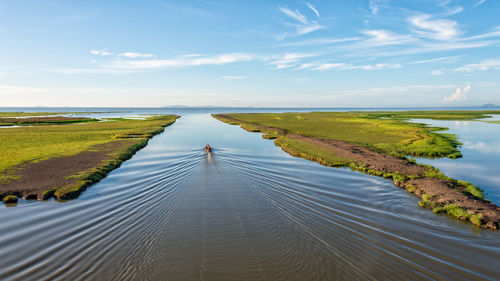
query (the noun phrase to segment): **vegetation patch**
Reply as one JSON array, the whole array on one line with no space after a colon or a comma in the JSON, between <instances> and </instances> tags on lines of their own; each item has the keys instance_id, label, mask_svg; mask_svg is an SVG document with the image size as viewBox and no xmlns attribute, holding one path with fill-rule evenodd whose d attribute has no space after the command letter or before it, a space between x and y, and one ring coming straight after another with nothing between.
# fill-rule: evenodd
<instances>
[{"instance_id":1,"label":"vegetation patch","mask_svg":"<svg viewBox=\"0 0 500 281\"><path fill-rule=\"evenodd\" d=\"M98 181L112 170L120 166L122 162L127 160L137 151L147 145L149 139L163 131L165 127L173 123L180 116L168 115L150 117L143 120L137 120L123 119L112 122L97 122L51 126L24 127L8 129L9 135L0 130L0 142L5 144L5 154L0 154L0 192L10 195L35 197L45 200L53 196L61 200L68 200L76 197L88 186Z\"/></svg>"}]
</instances>

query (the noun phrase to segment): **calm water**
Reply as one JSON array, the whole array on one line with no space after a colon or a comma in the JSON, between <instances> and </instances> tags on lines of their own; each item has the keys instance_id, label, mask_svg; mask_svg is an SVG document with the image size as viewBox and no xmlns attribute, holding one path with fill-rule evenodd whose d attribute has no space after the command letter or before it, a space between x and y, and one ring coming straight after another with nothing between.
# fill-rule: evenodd
<instances>
[{"instance_id":1,"label":"calm water","mask_svg":"<svg viewBox=\"0 0 500 281\"><path fill-rule=\"evenodd\" d=\"M429 120L414 120L415 122L429 124L433 126L446 127L451 130L444 132L457 135L463 144L460 150L463 154L463 158L457 159L439 158L441 159L418 159L418 162L431 165L439 169L450 177L471 182L483 189L486 197L496 204L500 206L500 124L496 124L478 121L451 121ZM494 116L493 118L483 119L484 121L491 120L500 120L500 116Z\"/></svg>"},{"instance_id":2,"label":"calm water","mask_svg":"<svg viewBox=\"0 0 500 281\"><path fill-rule=\"evenodd\" d=\"M500 232L480 229L417 207L417 199L386 180L341 169L328 168L306 160L292 157L274 146L273 142L211 118L207 111L176 112L184 116L162 134L152 139L149 145L99 183L91 187L77 199L66 203L29 201L20 202L16 207L0 207L0 279L5 280L318 280L352 280L369 279L378 280L496 280L500 274ZM207 157L201 149L208 142L215 148L212 157Z\"/></svg>"}]
</instances>

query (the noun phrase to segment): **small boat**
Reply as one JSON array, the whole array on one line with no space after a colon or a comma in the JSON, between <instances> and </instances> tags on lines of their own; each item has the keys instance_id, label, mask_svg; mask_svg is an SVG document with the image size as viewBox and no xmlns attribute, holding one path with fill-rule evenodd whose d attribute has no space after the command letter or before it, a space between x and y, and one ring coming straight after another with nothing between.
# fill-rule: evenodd
<instances>
[{"instance_id":1,"label":"small boat","mask_svg":"<svg viewBox=\"0 0 500 281\"><path fill-rule=\"evenodd\" d=\"M211 153L212 149L209 144L207 144L204 149L206 153Z\"/></svg>"}]
</instances>

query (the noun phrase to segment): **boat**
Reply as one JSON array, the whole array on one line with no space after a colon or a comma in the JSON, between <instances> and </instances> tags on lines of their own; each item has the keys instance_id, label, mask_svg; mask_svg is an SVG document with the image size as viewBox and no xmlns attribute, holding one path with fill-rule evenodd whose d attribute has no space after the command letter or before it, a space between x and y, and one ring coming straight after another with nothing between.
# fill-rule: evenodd
<instances>
[{"instance_id":1,"label":"boat","mask_svg":"<svg viewBox=\"0 0 500 281\"><path fill-rule=\"evenodd\" d=\"M210 145L208 144L207 144L204 149L206 153L211 153L212 149Z\"/></svg>"}]
</instances>

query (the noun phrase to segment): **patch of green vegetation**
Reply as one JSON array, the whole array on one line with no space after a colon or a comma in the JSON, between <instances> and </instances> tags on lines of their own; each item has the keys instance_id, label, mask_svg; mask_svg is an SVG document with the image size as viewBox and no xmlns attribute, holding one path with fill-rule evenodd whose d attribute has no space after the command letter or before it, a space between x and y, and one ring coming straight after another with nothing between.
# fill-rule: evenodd
<instances>
[{"instance_id":1,"label":"patch of green vegetation","mask_svg":"<svg viewBox=\"0 0 500 281\"><path fill-rule=\"evenodd\" d=\"M466 209L455 204L446 204L446 205L439 207L434 208L433 211L435 213L444 213L452 216L459 219L463 220L467 220L470 216Z\"/></svg>"},{"instance_id":2,"label":"patch of green vegetation","mask_svg":"<svg viewBox=\"0 0 500 281\"><path fill-rule=\"evenodd\" d=\"M422 119L445 120L474 120L488 118L490 117L490 115L500 114L500 111L489 110L483 111L468 111L451 110L447 111L388 111L368 112L368 118L373 118L377 119L381 118L396 119L404 120L413 119Z\"/></svg>"},{"instance_id":3,"label":"patch of green vegetation","mask_svg":"<svg viewBox=\"0 0 500 281\"><path fill-rule=\"evenodd\" d=\"M332 152L325 148L310 145L307 141L297 139L293 139L285 136L275 139L275 144L279 146L286 152L294 156L299 157L305 158L311 160L316 161L324 165L331 166L347 166L351 162L347 159L335 156Z\"/></svg>"},{"instance_id":4,"label":"patch of green vegetation","mask_svg":"<svg viewBox=\"0 0 500 281\"><path fill-rule=\"evenodd\" d=\"M0 129L0 142L2 145L2 153L0 153L0 182L7 182L17 177L16 170L22 164L44 160L56 157L74 155L87 150L96 145L105 143L126 137L135 136L135 138L148 138L158 132L163 130L163 127L173 123L178 116L167 115L165 116L156 116L148 118L144 120L135 120L125 119L112 122L94 122L79 124L72 124L53 126L19 127L19 128Z\"/></svg>"},{"instance_id":5,"label":"patch of green vegetation","mask_svg":"<svg viewBox=\"0 0 500 281\"><path fill-rule=\"evenodd\" d=\"M18 197L14 195L7 195L3 198L3 202L6 204L13 203L17 203L18 201Z\"/></svg>"},{"instance_id":6,"label":"patch of green vegetation","mask_svg":"<svg viewBox=\"0 0 500 281\"><path fill-rule=\"evenodd\" d=\"M90 118L82 118L79 117L75 118L67 118L59 120L55 119L56 120L49 120L52 118L0 118L0 126L29 126L52 125L57 125L64 124L79 123L94 122L98 122L98 119Z\"/></svg>"},{"instance_id":7,"label":"patch of green vegetation","mask_svg":"<svg viewBox=\"0 0 500 281\"><path fill-rule=\"evenodd\" d=\"M0 112L0 118L3 117L25 117L44 116L65 115L81 115L90 114L111 113L125 113L130 111L89 111L87 112Z\"/></svg>"},{"instance_id":8,"label":"patch of green vegetation","mask_svg":"<svg viewBox=\"0 0 500 281\"><path fill-rule=\"evenodd\" d=\"M296 134L309 137L344 141L352 144L361 145L382 153L401 157L407 155L429 157L442 157L457 158L462 156L457 148L460 144L454 135L439 133L447 128L431 127L421 124L412 123L407 121L408 117L416 118L450 118L454 116L458 118L478 118L482 116L476 112L464 112L458 114L435 112L414 112L410 113L392 112L313 112L309 113L266 113L226 114L226 116L242 121L238 124L250 131L256 131L255 127L264 126L282 129L291 134ZM229 121L234 124L234 120Z\"/></svg>"}]
</instances>

